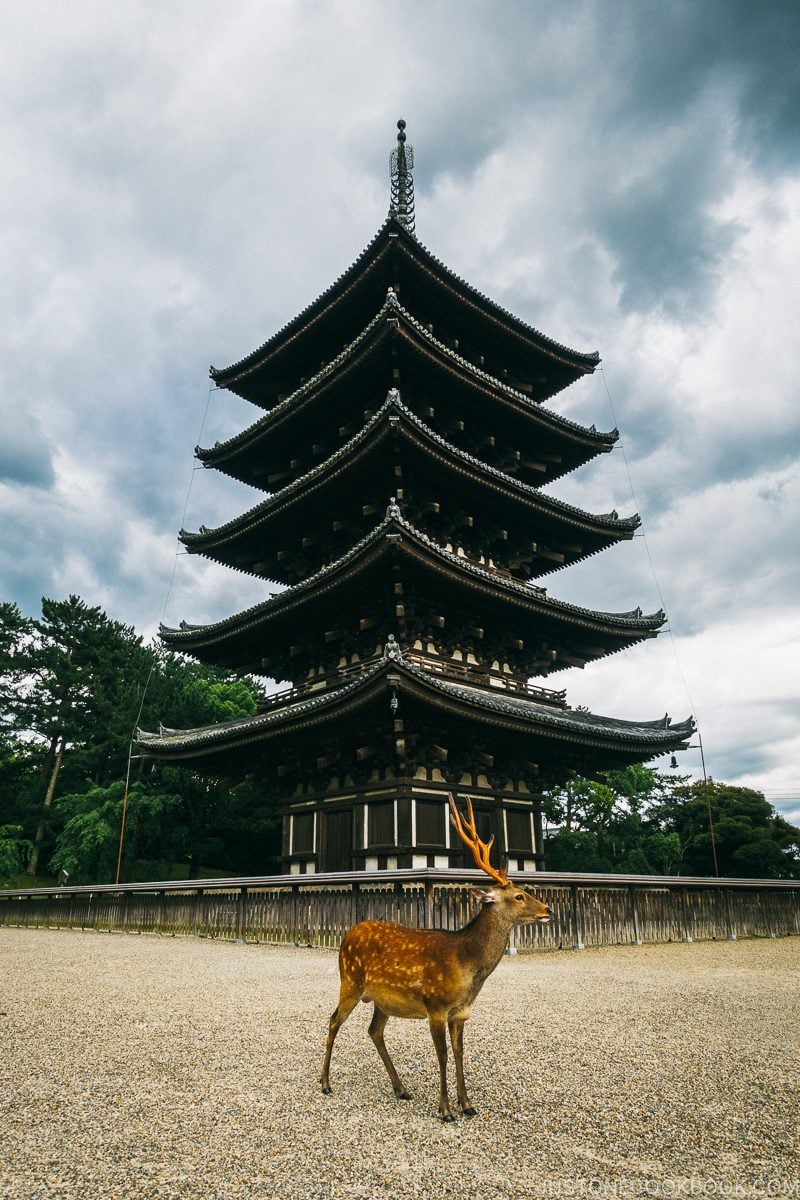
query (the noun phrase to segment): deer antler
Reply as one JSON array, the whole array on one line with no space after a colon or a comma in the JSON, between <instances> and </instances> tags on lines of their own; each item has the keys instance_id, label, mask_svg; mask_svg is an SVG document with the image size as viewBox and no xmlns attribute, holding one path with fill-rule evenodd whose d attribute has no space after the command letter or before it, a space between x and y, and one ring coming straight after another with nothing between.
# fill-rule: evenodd
<instances>
[{"instance_id":1,"label":"deer antler","mask_svg":"<svg viewBox=\"0 0 800 1200\"><path fill-rule=\"evenodd\" d=\"M462 841L471 849L476 866L494 879L502 887L508 887L510 882L505 871L498 871L490 864L489 855L494 839L493 834L487 843L480 839L477 832L471 799L466 798L468 817L464 818L460 815L452 794L449 794L450 818L453 825Z\"/></svg>"}]
</instances>

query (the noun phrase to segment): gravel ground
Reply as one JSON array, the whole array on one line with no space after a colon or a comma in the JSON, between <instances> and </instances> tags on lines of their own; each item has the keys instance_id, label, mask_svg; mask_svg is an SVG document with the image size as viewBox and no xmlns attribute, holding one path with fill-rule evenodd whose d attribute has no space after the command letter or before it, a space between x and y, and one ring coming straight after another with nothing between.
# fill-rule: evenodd
<instances>
[{"instance_id":1,"label":"gravel ground","mask_svg":"<svg viewBox=\"0 0 800 1200\"><path fill-rule=\"evenodd\" d=\"M580 1196L800 1196L798 1145L798 992L800 939L553 952L505 959L484 987L467 1028L467 1078L478 1115L447 1126L438 1120L435 1057L425 1023L390 1021L386 1039L413 1101L397 1102L366 1031L371 1008L359 1006L336 1040L332 1072L333 1096L323 1097L317 1084L329 1014L337 999L337 966L334 952L126 935L0 929L0 1196L5 1200L371 1200L382 1197L518 1200Z\"/></svg>"}]
</instances>

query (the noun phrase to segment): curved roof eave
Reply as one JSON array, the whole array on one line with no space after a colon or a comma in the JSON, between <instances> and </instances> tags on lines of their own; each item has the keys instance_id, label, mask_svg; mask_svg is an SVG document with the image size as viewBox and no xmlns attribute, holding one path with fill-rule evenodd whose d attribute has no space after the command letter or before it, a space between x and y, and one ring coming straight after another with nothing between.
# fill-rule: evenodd
<instances>
[{"instance_id":1,"label":"curved roof eave","mask_svg":"<svg viewBox=\"0 0 800 1200\"><path fill-rule=\"evenodd\" d=\"M574 350L544 334L487 296L454 272L428 250L426 246L415 236L404 231L410 245L421 251L426 267L433 268L460 292L465 293L479 302L479 307L489 310L489 314L500 320L515 333L564 365L574 369L580 367L584 373L593 373L600 361L599 351L583 352Z\"/></svg>"},{"instance_id":2,"label":"curved roof eave","mask_svg":"<svg viewBox=\"0 0 800 1200\"><path fill-rule=\"evenodd\" d=\"M570 622L608 626L613 630L637 632L643 637L654 634L667 619L662 610L644 616L639 608L625 613L610 613L588 609L549 597L539 588L511 579L506 579L445 549L393 511L391 504L384 520L340 558L322 568L313 576L242 612L205 626L160 627L161 639L178 648L193 641L197 644L222 641L227 635L240 632L314 594L324 585L334 586L336 574L341 574L375 549L381 538L393 528L456 575L482 584L484 588L515 602L526 601L530 607L538 607L544 615Z\"/></svg>"},{"instance_id":3,"label":"curved roof eave","mask_svg":"<svg viewBox=\"0 0 800 1200\"><path fill-rule=\"evenodd\" d=\"M583 352L574 350L550 338L495 302L452 271L434 255L390 213L374 236L352 264L327 288L289 322L248 355L225 368L210 367L210 376L219 387L227 387L256 371L262 363L284 343L298 335L310 320L318 319L339 293L348 289L371 259L376 259L390 247L389 235L398 241L417 263L447 285L473 301L475 307L502 324L521 340L565 366L584 374L594 372L600 360L599 351Z\"/></svg>"},{"instance_id":4,"label":"curved roof eave","mask_svg":"<svg viewBox=\"0 0 800 1200\"><path fill-rule=\"evenodd\" d=\"M374 684L385 681L428 698L442 697L452 709L503 725L513 723L543 737L607 746L617 744L657 753L682 748L696 728L692 717L673 725L668 716L656 721L636 722L547 705L519 695L460 685L432 674L401 660L382 659L370 666L354 680L334 689L297 699L249 717L189 730L161 730L158 734L137 729L137 741L145 753L178 757L181 753L212 754L268 738L275 733L285 733L287 725L302 729L370 701Z\"/></svg>"},{"instance_id":5,"label":"curved roof eave","mask_svg":"<svg viewBox=\"0 0 800 1200\"><path fill-rule=\"evenodd\" d=\"M401 305L390 288L383 306L364 328L339 354L291 393L242 431L223 442L207 448L195 446L195 455L210 467L226 455L244 448L247 444L258 440L293 408L310 398L319 387L354 358L383 321L400 316L417 337L421 338L443 363L456 368L483 386L488 385L500 395L524 407L525 411L554 432L597 444L598 452L612 447L619 438L619 430L598 431L593 427L587 427L536 403L525 393L516 389L482 369L442 343Z\"/></svg>"},{"instance_id":6,"label":"curved roof eave","mask_svg":"<svg viewBox=\"0 0 800 1200\"><path fill-rule=\"evenodd\" d=\"M265 357L281 343L294 336L302 329L316 312L324 308L335 294L351 282L370 257L374 255L389 227L398 224L390 214L364 249L347 269L314 300L262 344L241 359L224 368L209 367L209 375L221 387L228 387L239 378L256 370Z\"/></svg>"},{"instance_id":7,"label":"curved roof eave","mask_svg":"<svg viewBox=\"0 0 800 1200\"><path fill-rule=\"evenodd\" d=\"M411 410L404 405L395 389L391 389L384 403L358 432L327 459L244 513L221 526L212 528L202 527L199 532L180 530L179 539L192 552L203 553L214 544L234 537L248 525L258 523L324 478L335 467L351 458L368 443L380 426L386 425L390 413L396 412L420 435L440 448L443 453L457 463L513 492L533 506L574 526L605 534L612 540L616 534L620 538L638 528L641 522L637 513L621 518L614 514L593 514L550 496L533 486L518 480L454 445L430 428Z\"/></svg>"}]
</instances>

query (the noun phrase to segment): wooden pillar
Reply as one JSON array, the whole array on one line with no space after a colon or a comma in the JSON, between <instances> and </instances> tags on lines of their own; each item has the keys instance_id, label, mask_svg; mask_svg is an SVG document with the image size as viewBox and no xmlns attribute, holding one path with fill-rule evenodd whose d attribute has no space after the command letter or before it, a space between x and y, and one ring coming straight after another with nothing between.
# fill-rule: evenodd
<instances>
[{"instance_id":1,"label":"wooden pillar","mask_svg":"<svg viewBox=\"0 0 800 1200\"><path fill-rule=\"evenodd\" d=\"M426 880L424 886L425 920L425 928L434 929L434 902L433 904L434 888L433 884L430 880Z\"/></svg>"},{"instance_id":2,"label":"wooden pillar","mask_svg":"<svg viewBox=\"0 0 800 1200\"><path fill-rule=\"evenodd\" d=\"M584 950L585 946L583 938L583 917L581 896L579 887L574 884L570 887L571 895L572 920L573 928L573 949L578 950Z\"/></svg>"},{"instance_id":3,"label":"wooden pillar","mask_svg":"<svg viewBox=\"0 0 800 1200\"><path fill-rule=\"evenodd\" d=\"M194 902L192 912L193 912L190 930L192 935L197 936L203 916L203 903L204 893L202 889L197 889L194 894Z\"/></svg>"},{"instance_id":4,"label":"wooden pillar","mask_svg":"<svg viewBox=\"0 0 800 1200\"><path fill-rule=\"evenodd\" d=\"M293 884L291 887L291 932L290 940L297 943L299 942L299 925L300 921L299 906L300 900L299 885Z\"/></svg>"},{"instance_id":5,"label":"wooden pillar","mask_svg":"<svg viewBox=\"0 0 800 1200\"><path fill-rule=\"evenodd\" d=\"M772 915L772 894L767 891L761 891L759 895L761 907L764 914L764 923L767 936L771 939L775 939L776 937Z\"/></svg>"},{"instance_id":6,"label":"wooden pillar","mask_svg":"<svg viewBox=\"0 0 800 1200\"><path fill-rule=\"evenodd\" d=\"M681 907L683 934L683 941L686 943L692 943L693 939L691 931L692 927L691 920L691 916L688 892L686 888L681 888L680 892L681 900Z\"/></svg>"},{"instance_id":7,"label":"wooden pillar","mask_svg":"<svg viewBox=\"0 0 800 1200\"><path fill-rule=\"evenodd\" d=\"M535 858L542 862L544 858L544 844L542 814L542 795L535 796L533 815L533 828L534 842L533 849Z\"/></svg>"},{"instance_id":8,"label":"wooden pillar","mask_svg":"<svg viewBox=\"0 0 800 1200\"><path fill-rule=\"evenodd\" d=\"M734 923L732 911L730 888L724 888L724 898L727 936L727 940L732 941L737 940L737 934Z\"/></svg>"},{"instance_id":9,"label":"wooden pillar","mask_svg":"<svg viewBox=\"0 0 800 1200\"><path fill-rule=\"evenodd\" d=\"M235 932L236 942L244 942L246 939L246 903L248 892L247 886L240 888L237 895L235 921L236 921Z\"/></svg>"},{"instance_id":10,"label":"wooden pillar","mask_svg":"<svg viewBox=\"0 0 800 1200\"><path fill-rule=\"evenodd\" d=\"M632 927L633 931L633 944L637 946L642 946L642 941L640 927L638 905L638 895L636 885L630 885L629 891Z\"/></svg>"}]
</instances>

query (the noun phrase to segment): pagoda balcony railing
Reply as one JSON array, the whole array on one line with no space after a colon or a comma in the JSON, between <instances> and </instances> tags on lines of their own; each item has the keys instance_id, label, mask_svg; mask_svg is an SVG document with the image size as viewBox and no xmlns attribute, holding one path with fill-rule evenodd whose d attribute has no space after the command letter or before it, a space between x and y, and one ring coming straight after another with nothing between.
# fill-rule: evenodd
<instances>
[{"instance_id":1,"label":"pagoda balcony railing","mask_svg":"<svg viewBox=\"0 0 800 1200\"><path fill-rule=\"evenodd\" d=\"M488 671L481 667L408 651L403 654L403 660L416 667L441 677L473 685L516 694L538 702L561 707L566 707L566 691L549 689L530 684L526 679ZM288 704L295 700L339 686L353 679L367 666L378 660L382 656L378 655L291 687L270 693L259 702L259 712Z\"/></svg>"},{"instance_id":2,"label":"pagoda balcony railing","mask_svg":"<svg viewBox=\"0 0 800 1200\"><path fill-rule=\"evenodd\" d=\"M350 925L365 919L385 919L417 927L459 929L475 914L474 888L485 876L473 870L411 869L406 870L186 880L45 888L0 890L0 926L198 936L263 943L336 947ZM530 887L553 909L553 919L547 926L525 926L511 932L511 952L666 942L800 935L800 880L779 880L550 873L510 874Z\"/></svg>"},{"instance_id":3,"label":"pagoda balcony railing","mask_svg":"<svg viewBox=\"0 0 800 1200\"><path fill-rule=\"evenodd\" d=\"M530 684L526 679L492 672L480 667L445 659L435 658L411 651L404 654L404 660L433 674L483 687L490 687L500 691L511 692L544 703L564 707L566 703L566 690L557 691Z\"/></svg>"}]
</instances>

